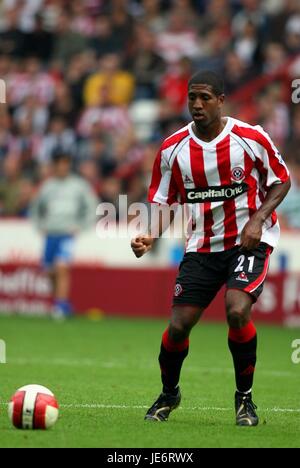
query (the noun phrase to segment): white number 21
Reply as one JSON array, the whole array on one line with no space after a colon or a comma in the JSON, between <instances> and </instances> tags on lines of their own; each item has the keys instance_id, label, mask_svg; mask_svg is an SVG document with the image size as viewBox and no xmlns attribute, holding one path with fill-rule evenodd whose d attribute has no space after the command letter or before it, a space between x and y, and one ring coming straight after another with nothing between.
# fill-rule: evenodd
<instances>
[{"instance_id":1,"label":"white number 21","mask_svg":"<svg viewBox=\"0 0 300 468\"><path fill-rule=\"evenodd\" d=\"M245 260L245 255L241 255L238 259L238 265L234 271L237 272L244 271L244 265L243 267ZM254 262L255 257L253 256L249 257L247 257L248 263L249 261L248 270L247 270L249 273L253 272Z\"/></svg>"}]
</instances>

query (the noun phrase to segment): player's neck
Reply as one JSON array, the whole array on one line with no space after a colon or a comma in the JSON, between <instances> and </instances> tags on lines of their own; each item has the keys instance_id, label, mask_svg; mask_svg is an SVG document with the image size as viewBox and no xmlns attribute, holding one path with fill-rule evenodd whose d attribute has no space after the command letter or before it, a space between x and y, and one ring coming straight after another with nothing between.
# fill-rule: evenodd
<instances>
[{"instance_id":1,"label":"player's neck","mask_svg":"<svg viewBox=\"0 0 300 468\"><path fill-rule=\"evenodd\" d=\"M201 124L197 123L197 126L195 122L192 124L192 128L196 136L200 139L206 142L209 142L215 139L223 130L227 122L227 118L223 117L222 118L218 118L216 119L207 126L205 127L201 126Z\"/></svg>"}]
</instances>

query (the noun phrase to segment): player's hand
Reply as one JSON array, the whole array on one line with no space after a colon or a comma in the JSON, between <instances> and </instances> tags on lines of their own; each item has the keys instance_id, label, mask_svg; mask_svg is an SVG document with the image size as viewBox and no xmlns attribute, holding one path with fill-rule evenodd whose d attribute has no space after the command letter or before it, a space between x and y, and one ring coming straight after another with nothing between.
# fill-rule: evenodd
<instances>
[{"instance_id":1,"label":"player's hand","mask_svg":"<svg viewBox=\"0 0 300 468\"><path fill-rule=\"evenodd\" d=\"M131 243L131 247L136 257L139 258L141 257L152 248L153 242L153 238L147 235L143 235L145 236L139 236L134 239L132 239Z\"/></svg>"},{"instance_id":2,"label":"player's hand","mask_svg":"<svg viewBox=\"0 0 300 468\"><path fill-rule=\"evenodd\" d=\"M246 224L243 229L241 234L241 238L240 249L249 250L255 249L259 244L261 239L263 222L262 220L254 215Z\"/></svg>"}]
</instances>

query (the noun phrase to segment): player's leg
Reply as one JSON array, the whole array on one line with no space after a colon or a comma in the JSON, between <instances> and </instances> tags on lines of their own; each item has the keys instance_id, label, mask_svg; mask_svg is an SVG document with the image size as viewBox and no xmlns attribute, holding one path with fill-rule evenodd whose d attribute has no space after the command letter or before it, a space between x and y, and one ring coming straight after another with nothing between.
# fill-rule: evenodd
<instances>
[{"instance_id":1,"label":"player's leg","mask_svg":"<svg viewBox=\"0 0 300 468\"><path fill-rule=\"evenodd\" d=\"M254 373L256 361L257 339L256 330L251 318L251 309L253 302L251 297L245 292L238 290L228 290L226 293L226 307L227 319L229 327L228 341L228 345L232 355L235 373L236 389L235 398L236 424L243 426L254 426L258 424L258 418L255 411L256 407L252 401L252 389Z\"/></svg>"},{"instance_id":2,"label":"player's leg","mask_svg":"<svg viewBox=\"0 0 300 468\"><path fill-rule=\"evenodd\" d=\"M44 249L42 257L42 265L43 269L47 275L51 285L51 291L53 303L53 308L55 305L55 299L56 279L56 275L54 265L55 261L56 243L56 236L47 235L45 239L44 245Z\"/></svg>"},{"instance_id":3,"label":"player's leg","mask_svg":"<svg viewBox=\"0 0 300 468\"><path fill-rule=\"evenodd\" d=\"M163 387L163 392L166 393L176 394L179 381L181 368L184 360L187 357L189 348L189 336L193 327L198 321L204 309L205 308L195 305L173 305L172 314L169 325L162 335L162 339L159 357L159 361L161 372L161 376Z\"/></svg>"},{"instance_id":4,"label":"player's leg","mask_svg":"<svg viewBox=\"0 0 300 468\"><path fill-rule=\"evenodd\" d=\"M198 321L204 309L196 305L174 305L170 322L168 327L163 334L162 339L159 357L159 361L161 372L161 377L163 388L162 392L156 401L149 409L144 419L163 421L167 420L170 412L179 406L181 399L180 389L178 385L183 361L187 357L189 349L189 336L192 328Z\"/></svg>"},{"instance_id":5,"label":"player's leg","mask_svg":"<svg viewBox=\"0 0 300 468\"><path fill-rule=\"evenodd\" d=\"M239 392L250 392L252 387L256 360L257 339L256 330L251 318L251 309L253 302L251 297L243 291L230 289L226 293L225 299L226 305L227 320L229 325L228 342L229 348L232 354L235 371L236 386Z\"/></svg>"},{"instance_id":6,"label":"player's leg","mask_svg":"<svg viewBox=\"0 0 300 468\"><path fill-rule=\"evenodd\" d=\"M69 315L71 312L71 306L69 301L70 291L70 265L61 261L55 263L54 272L55 270L55 288L54 292L56 308L60 309L64 315Z\"/></svg>"},{"instance_id":7,"label":"player's leg","mask_svg":"<svg viewBox=\"0 0 300 468\"><path fill-rule=\"evenodd\" d=\"M202 313L215 296L224 281L222 269L218 262L218 256L196 253L186 254L180 266L174 292L172 315L168 328L163 333L159 357L163 390L160 396L148 411L146 415L146 419L158 420L163 421L167 420L170 412L178 406L180 402L180 390L178 386L181 368L184 360L188 354L189 346L189 336L192 328L198 321Z\"/></svg>"},{"instance_id":8,"label":"player's leg","mask_svg":"<svg viewBox=\"0 0 300 468\"><path fill-rule=\"evenodd\" d=\"M225 298L227 318L229 327L228 344L232 355L235 372L235 377L237 390L235 397L235 401L237 416L236 421L238 425L248 425L250 426L258 424L258 418L255 412L255 406L252 401L252 395L251 391L253 383L256 360L257 340L257 336L255 326L251 319L251 310L252 306L262 291L264 280L266 277L271 249L265 244L261 244L258 248L251 251L242 253L238 251L232 256L229 269L230 271Z\"/></svg>"},{"instance_id":9,"label":"player's leg","mask_svg":"<svg viewBox=\"0 0 300 468\"><path fill-rule=\"evenodd\" d=\"M61 236L58 243L55 255L54 271L55 273L55 288L54 292L55 302L55 317L60 318L69 317L72 313L72 307L70 301L71 266L70 268L74 244L74 239L70 236Z\"/></svg>"}]
</instances>

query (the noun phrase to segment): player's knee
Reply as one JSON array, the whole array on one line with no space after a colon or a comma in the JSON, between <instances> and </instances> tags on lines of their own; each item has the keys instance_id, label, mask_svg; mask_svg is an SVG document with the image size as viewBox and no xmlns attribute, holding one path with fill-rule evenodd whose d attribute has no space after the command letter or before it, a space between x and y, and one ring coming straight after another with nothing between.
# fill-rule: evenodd
<instances>
[{"instance_id":1,"label":"player's knee","mask_svg":"<svg viewBox=\"0 0 300 468\"><path fill-rule=\"evenodd\" d=\"M57 261L55 265L55 272L58 273L63 273L65 274L69 272L70 268L70 266L66 263L62 261Z\"/></svg>"},{"instance_id":2,"label":"player's knee","mask_svg":"<svg viewBox=\"0 0 300 468\"><path fill-rule=\"evenodd\" d=\"M169 335L172 340L176 342L179 342L185 340L189 336L191 328L189 325L184 322L174 322L176 323L171 323L169 327Z\"/></svg>"},{"instance_id":3,"label":"player's knee","mask_svg":"<svg viewBox=\"0 0 300 468\"><path fill-rule=\"evenodd\" d=\"M239 306L235 306L233 307L228 307L227 312L227 319L228 325L232 328L241 328L245 326L248 322L249 320L248 312L241 307Z\"/></svg>"}]
</instances>

